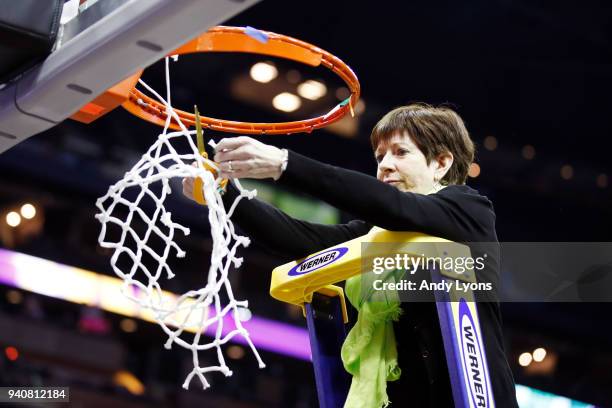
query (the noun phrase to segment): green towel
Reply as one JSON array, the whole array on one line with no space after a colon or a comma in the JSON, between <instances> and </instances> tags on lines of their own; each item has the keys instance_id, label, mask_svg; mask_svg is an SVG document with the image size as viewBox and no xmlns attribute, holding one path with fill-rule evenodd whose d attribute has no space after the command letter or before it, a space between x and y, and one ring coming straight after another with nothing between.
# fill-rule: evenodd
<instances>
[{"instance_id":1,"label":"green towel","mask_svg":"<svg viewBox=\"0 0 612 408\"><path fill-rule=\"evenodd\" d=\"M346 295L350 302L358 311L358 318L356 323L349 333L342 347L341 356L345 369L353 376L351 386L345 403L344 408L375 408L386 407L390 402L386 390L387 381L394 381L400 378L401 370L398 365L396 341L392 322L398 320L402 311L397 291L375 291L372 284L375 279L381 279L387 282L399 281L402 271L389 271L379 275L369 273L350 278L346 281L345 290Z\"/></svg>"}]
</instances>

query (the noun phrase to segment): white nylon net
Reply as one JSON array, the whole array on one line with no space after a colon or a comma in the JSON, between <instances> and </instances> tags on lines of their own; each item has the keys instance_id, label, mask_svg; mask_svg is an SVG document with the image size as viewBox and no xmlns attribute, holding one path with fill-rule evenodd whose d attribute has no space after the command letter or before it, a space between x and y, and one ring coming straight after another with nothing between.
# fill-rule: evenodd
<instances>
[{"instance_id":1,"label":"white nylon net","mask_svg":"<svg viewBox=\"0 0 612 408\"><path fill-rule=\"evenodd\" d=\"M194 367L185 380L183 386L187 390L193 377L197 376L205 389L211 386L203 374L218 371L229 377L233 374L226 363L222 347L235 336L242 335L254 354L261 369L265 366L242 323L250 316L247 301L238 301L234 297L228 274L231 266L239 267L243 260L235 254L240 246L249 246L248 237L237 235L230 217L239 201L245 197L252 198L257 191L245 191L235 179L240 194L226 213L219 188L221 181L203 167L204 162L216 169L216 164L200 155L193 139L196 131L188 131L170 105L169 61L166 57L166 99L163 98L141 80L141 84L165 105L168 116L164 129L155 142L136 164L122 179L110 187L107 193L95 203L100 212L95 216L102 224L98 241L102 247L112 249L111 265L114 271L124 282L122 293L136 303L159 324L168 337L165 346L169 350L174 343L191 351ZM177 297L161 289L160 279L171 279L175 276L168 263L171 257L183 258L186 254L174 241L176 232L189 235L190 229L172 220L172 215L164 206L164 201L171 192L169 179L199 176L203 181L203 191L207 206L213 245L208 275L201 288L189 291ZM217 364L201 367L200 353L207 350L216 352ZM167 132L171 115L180 125L181 131ZM110 229L118 230L116 234L111 234ZM193 167L192 162L198 162L198 167ZM214 339L204 337L205 332Z\"/></svg>"}]
</instances>

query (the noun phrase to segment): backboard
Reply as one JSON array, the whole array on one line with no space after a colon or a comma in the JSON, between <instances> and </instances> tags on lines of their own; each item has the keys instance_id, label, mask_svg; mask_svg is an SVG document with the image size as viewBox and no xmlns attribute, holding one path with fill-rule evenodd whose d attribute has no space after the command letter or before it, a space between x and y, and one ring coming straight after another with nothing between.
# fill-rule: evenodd
<instances>
[{"instance_id":1,"label":"backboard","mask_svg":"<svg viewBox=\"0 0 612 408\"><path fill-rule=\"evenodd\" d=\"M41 63L0 89L0 153L31 136L57 125L104 91L127 77L159 60L172 50L213 26L223 22L260 1L258 0L99 0L62 26L54 52Z\"/></svg>"}]
</instances>

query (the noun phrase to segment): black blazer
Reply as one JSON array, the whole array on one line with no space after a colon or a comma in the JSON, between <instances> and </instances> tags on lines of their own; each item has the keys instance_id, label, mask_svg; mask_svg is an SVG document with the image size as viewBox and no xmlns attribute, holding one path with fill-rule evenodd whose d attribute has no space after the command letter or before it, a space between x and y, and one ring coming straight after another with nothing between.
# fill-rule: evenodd
<instances>
[{"instance_id":1,"label":"black blazer","mask_svg":"<svg viewBox=\"0 0 612 408\"><path fill-rule=\"evenodd\" d=\"M417 231L469 245L475 258L482 249L478 243L498 243L495 228L495 213L491 201L466 185L451 185L434 194L424 195L400 191L394 187L365 174L325 164L290 151L287 168L277 183L307 193L359 218L341 225L323 225L296 219L260 200L244 200L237 206L232 219L251 239L293 260L366 234L374 225L391 231ZM388 384L389 396L394 406L444 407L453 406L450 385L435 304L429 303L401 303L404 310L401 320L394 325L398 344L398 357L403 376L399 381ZM493 391L497 407L517 407L513 377L506 358L503 343L501 316L496 291L499 280L499 256L494 253L486 258L485 268L477 273L478 282L490 282L496 290L482 294L477 293L478 311ZM236 188L231 183L223 201L230 205L238 194Z\"/></svg>"}]
</instances>

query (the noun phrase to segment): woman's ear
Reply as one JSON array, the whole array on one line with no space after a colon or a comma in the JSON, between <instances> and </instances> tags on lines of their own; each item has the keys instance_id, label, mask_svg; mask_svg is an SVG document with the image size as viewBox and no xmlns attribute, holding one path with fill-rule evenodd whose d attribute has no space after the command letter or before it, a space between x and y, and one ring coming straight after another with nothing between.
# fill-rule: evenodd
<instances>
[{"instance_id":1,"label":"woman's ear","mask_svg":"<svg viewBox=\"0 0 612 408\"><path fill-rule=\"evenodd\" d=\"M440 182L448 172L453 163L454 159L452 153L447 151L447 152L442 153L437 156L434 161L435 165L434 174L435 181Z\"/></svg>"}]
</instances>

